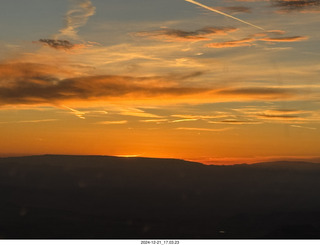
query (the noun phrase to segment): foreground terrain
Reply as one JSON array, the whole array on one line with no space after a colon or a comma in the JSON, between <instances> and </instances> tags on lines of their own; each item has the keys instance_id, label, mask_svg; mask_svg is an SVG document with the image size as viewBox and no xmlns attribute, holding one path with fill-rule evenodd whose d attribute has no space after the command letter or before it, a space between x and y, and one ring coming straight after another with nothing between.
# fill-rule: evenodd
<instances>
[{"instance_id":1,"label":"foreground terrain","mask_svg":"<svg viewBox=\"0 0 320 245\"><path fill-rule=\"evenodd\" d=\"M89 238L138 239L149 238L153 239L168 238L182 239L221 238L320 238L320 164L303 162L277 162L248 165L244 164L229 166L208 166L198 163L171 159L125 158L98 156L79 156L46 155L40 156L0 158L0 238Z\"/></svg>"}]
</instances>

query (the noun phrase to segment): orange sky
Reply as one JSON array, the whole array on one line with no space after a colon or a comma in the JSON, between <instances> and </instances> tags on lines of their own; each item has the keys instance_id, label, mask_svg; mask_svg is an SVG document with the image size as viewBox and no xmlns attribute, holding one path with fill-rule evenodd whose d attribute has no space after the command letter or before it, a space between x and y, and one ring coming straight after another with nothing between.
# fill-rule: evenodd
<instances>
[{"instance_id":1,"label":"orange sky","mask_svg":"<svg viewBox=\"0 0 320 245\"><path fill-rule=\"evenodd\" d=\"M222 14L186 2L158 1L145 5L139 0L126 1L124 5L113 1L107 2L80 0L67 3L31 0L26 10L20 13L18 2L0 2L0 9L20 16L14 20L12 15L1 15L0 20L2 32L7 34L0 42L1 51L0 70L0 155L61 154L80 154L179 158L198 161L210 164L224 164L276 160L305 160L318 161L320 140L319 125L320 120L319 51L318 15L319 5L297 6L293 0L236 2L222 1L214 7L210 1L200 2L227 14ZM44 11L34 12L35 5Z\"/></svg>"}]
</instances>

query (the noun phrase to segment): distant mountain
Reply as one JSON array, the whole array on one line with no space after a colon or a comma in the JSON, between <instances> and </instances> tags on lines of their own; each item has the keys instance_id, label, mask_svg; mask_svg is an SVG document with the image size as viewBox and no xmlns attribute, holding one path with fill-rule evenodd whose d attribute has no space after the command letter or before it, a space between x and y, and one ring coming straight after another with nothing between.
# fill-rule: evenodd
<instances>
[{"instance_id":1,"label":"distant mountain","mask_svg":"<svg viewBox=\"0 0 320 245\"><path fill-rule=\"evenodd\" d=\"M249 165L245 164L229 166L214 166L174 159L129 158L94 156L43 155L24 157L0 158L0 237L7 238L102 238L125 239L129 238L144 239L219 238L320 238L320 164L300 162L283 162L261 163Z\"/></svg>"}]
</instances>

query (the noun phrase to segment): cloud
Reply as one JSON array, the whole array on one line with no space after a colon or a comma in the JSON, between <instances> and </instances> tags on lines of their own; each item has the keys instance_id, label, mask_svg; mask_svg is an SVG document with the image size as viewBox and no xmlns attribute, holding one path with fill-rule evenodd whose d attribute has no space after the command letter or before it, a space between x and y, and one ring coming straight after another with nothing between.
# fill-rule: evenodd
<instances>
[{"instance_id":1,"label":"cloud","mask_svg":"<svg viewBox=\"0 0 320 245\"><path fill-rule=\"evenodd\" d=\"M49 47L53 48L57 50L68 50L81 49L92 45L93 43L88 42L88 44L74 44L68 40L64 39L61 39L61 37L74 39L78 39L78 29L83 26L87 23L89 17L95 14L95 8L90 0L73 0L75 4L72 9L67 12L65 16L65 26L59 30L59 34L54 35L54 38L39 39L38 41L34 41L33 43L38 43L43 45Z\"/></svg>"},{"instance_id":2,"label":"cloud","mask_svg":"<svg viewBox=\"0 0 320 245\"><path fill-rule=\"evenodd\" d=\"M297 124L309 122L316 122L319 120L318 116L311 112L312 111L307 111L291 109L276 109L276 108L261 110L264 108L254 107L250 107L248 108L234 109L234 112L235 111L242 114L241 116L247 120L258 120L261 122L276 122L274 121L285 123L297 123Z\"/></svg>"},{"instance_id":3,"label":"cloud","mask_svg":"<svg viewBox=\"0 0 320 245\"><path fill-rule=\"evenodd\" d=\"M13 121L7 122L0 122L0 124L15 123L36 123L49 122L58 121L58 119L40 119L38 120L29 120L17 121L11 122Z\"/></svg>"},{"instance_id":4,"label":"cloud","mask_svg":"<svg viewBox=\"0 0 320 245\"><path fill-rule=\"evenodd\" d=\"M286 33L285 31L281 30L269 30L265 33L269 34L282 35Z\"/></svg>"},{"instance_id":5,"label":"cloud","mask_svg":"<svg viewBox=\"0 0 320 245\"><path fill-rule=\"evenodd\" d=\"M285 34L285 32L281 30L272 30L266 32L260 33L256 33L258 34L248 36L248 37L237 40L228 41L224 42L210 43L206 45L207 47L216 48L222 48L237 47L250 46L254 45L258 41L262 41L270 43L279 42L297 42L305 40L309 39L308 38L307 36L296 36L282 37L284 36L279 37L279 35L281 35ZM276 37L273 36L276 35Z\"/></svg>"},{"instance_id":6,"label":"cloud","mask_svg":"<svg viewBox=\"0 0 320 245\"><path fill-rule=\"evenodd\" d=\"M285 98L290 97L293 95L293 91L289 89L284 88L264 87L249 87L245 88L237 88L223 89L218 92L218 94L221 94L227 96L243 96L256 97L270 99L281 99Z\"/></svg>"},{"instance_id":7,"label":"cloud","mask_svg":"<svg viewBox=\"0 0 320 245\"><path fill-rule=\"evenodd\" d=\"M126 124L129 122L126 120L122 120L120 121L104 121L96 123L96 124L109 125L119 125Z\"/></svg>"},{"instance_id":8,"label":"cloud","mask_svg":"<svg viewBox=\"0 0 320 245\"><path fill-rule=\"evenodd\" d=\"M298 118L298 116L292 115L288 115L282 114L284 115L270 114L262 114L264 113L257 115L258 117L267 118L273 118L288 119L293 119Z\"/></svg>"},{"instance_id":9,"label":"cloud","mask_svg":"<svg viewBox=\"0 0 320 245\"><path fill-rule=\"evenodd\" d=\"M134 34L135 36L142 37L151 38L149 39L163 40L169 42L190 42L199 41L210 40L210 37L217 35L225 35L230 32L236 31L237 29L238 28L230 27L206 27L195 31L186 31L174 29L167 29L152 31L147 32L149 31L138 32Z\"/></svg>"},{"instance_id":10,"label":"cloud","mask_svg":"<svg viewBox=\"0 0 320 245\"><path fill-rule=\"evenodd\" d=\"M290 37L286 37L272 38L262 38L258 40L260 40L270 42L295 42L299 41L306 40L309 38L306 36L294 36Z\"/></svg>"},{"instance_id":11,"label":"cloud","mask_svg":"<svg viewBox=\"0 0 320 245\"><path fill-rule=\"evenodd\" d=\"M16 105L55 105L53 106L69 105L67 109L74 113L77 117L83 117L85 112L79 112L73 111L69 108L80 107L80 104L107 103L126 103L134 101L137 104L132 106L138 106L142 103L147 104L163 104L190 103L194 104L227 101L270 100L283 100L303 98L305 92L302 88L270 87L244 87L226 87L222 84L208 85L193 83L189 80L197 78L203 74L202 72L189 72L159 76L135 76L113 75L97 75L89 76L85 74L71 72L63 70L66 65L57 64L59 68L52 65L48 65L33 63L20 63L8 62L0 64L0 100L1 106ZM150 117L157 118L158 116L147 112L135 110L127 111L120 112L124 115L128 115L140 117ZM201 119L201 118L191 117L186 119ZM318 91L314 91L312 95L316 95Z\"/></svg>"},{"instance_id":12,"label":"cloud","mask_svg":"<svg viewBox=\"0 0 320 245\"><path fill-rule=\"evenodd\" d=\"M291 127L305 129L313 130L317 130L317 128L309 127L298 125L290 125Z\"/></svg>"},{"instance_id":13,"label":"cloud","mask_svg":"<svg viewBox=\"0 0 320 245\"><path fill-rule=\"evenodd\" d=\"M216 43L210 43L206 45L207 47L214 48L219 48L234 47L251 46L255 39L251 38L246 38L242 39L233 41L222 42Z\"/></svg>"},{"instance_id":14,"label":"cloud","mask_svg":"<svg viewBox=\"0 0 320 245\"><path fill-rule=\"evenodd\" d=\"M53 48L59 50L71 50L84 48L87 46L83 44L74 44L67 40L46 39L39 39L39 41L35 41L32 43L39 43L45 46Z\"/></svg>"},{"instance_id":15,"label":"cloud","mask_svg":"<svg viewBox=\"0 0 320 245\"><path fill-rule=\"evenodd\" d=\"M87 113L86 112L82 112L72 108L68 107L64 105L61 106L71 111L73 114L81 119L85 119L85 116L83 116Z\"/></svg>"},{"instance_id":16,"label":"cloud","mask_svg":"<svg viewBox=\"0 0 320 245\"><path fill-rule=\"evenodd\" d=\"M146 118L158 118L162 117L154 114L148 113L140 109L134 108L125 108L127 109L122 109L120 113L118 114L129 116L139 117Z\"/></svg>"},{"instance_id":17,"label":"cloud","mask_svg":"<svg viewBox=\"0 0 320 245\"><path fill-rule=\"evenodd\" d=\"M195 131L201 131L216 132L220 132L227 131L232 129L234 128L221 128L217 129L209 128L196 128L182 127L178 127L180 128L175 128L179 130Z\"/></svg>"},{"instance_id":18,"label":"cloud","mask_svg":"<svg viewBox=\"0 0 320 245\"><path fill-rule=\"evenodd\" d=\"M259 121L245 120L228 119L225 120L219 121L210 121L207 123L216 124L228 124L245 125L259 124L263 123Z\"/></svg>"},{"instance_id":19,"label":"cloud","mask_svg":"<svg viewBox=\"0 0 320 245\"><path fill-rule=\"evenodd\" d=\"M201 120L217 118L222 118L228 116L224 111L222 115L187 115L179 114L171 115L171 117L174 117L186 119L194 119Z\"/></svg>"},{"instance_id":20,"label":"cloud","mask_svg":"<svg viewBox=\"0 0 320 245\"><path fill-rule=\"evenodd\" d=\"M308 114L307 112L296 110L267 110L260 113L258 113L255 115L259 118L276 119L299 119L303 118L306 114Z\"/></svg>"},{"instance_id":21,"label":"cloud","mask_svg":"<svg viewBox=\"0 0 320 245\"><path fill-rule=\"evenodd\" d=\"M243 6L230 6L228 7L215 7L219 10L226 11L226 12L230 12L231 14L240 13L251 13L251 8Z\"/></svg>"},{"instance_id":22,"label":"cloud","mask_svg":"<svg viewBox=\"0 0 320 245\"><path fill-rule=\"evenodd\" d=\"M297 12L306 13L319 12L320 10L320 0L272 0L272 6L281 9L276 13L284 13Z\"/></svg>"},{"instance_id":23,"label":"cloud","mask_svg":"<svg viewBox=\"0 0 320 245\"><path fill-rule=\"evenodd\" d=\"M179 81L185 80L191 77L200 75L202 73L165 76L136 77L132 76L109 75L91 76L74 77L63 79L56 77L53 71L58 70L51 67L38 64L20 63L0 64L0 101L1 105L16 104L58 104L64 101L71 100L102 100L108 98L127 98L136 99L141 98L168 97L176 97L204 93L210 90L206 88L201 88L180 86ZM50 71L45 70L49 67Z\"/></svg>"},{"instance_id":24,"label":"cloud","mask_svg":"<svg viewBox=\"0 0 320 245\"><path fill-rule=\"evenodd\" d=\"M168 121L168 119L148 119L146 120L140 120L140 122L151 123L158 123L156 124L164 123Z\"/></svg>"},{"instance_id":25,"label":"cloud","mask_svg":"<svg viewBox=\"0 0 320 245\"><path fill-rule=\"evenodd\" d=\"M191 118L185 118L187 119L183 119L173 120L172 123L187 122L192 121L196 121L199 119Z\"/></svg>"},{"instance_id":26,"label":"cloud","mask_svg":"<svg viewBox=\"0 0 320 245\"><path fill-rule=\"evenodd\" d=\"M75 3L76 3L74 7L66 13L65 18L65 24L64 28L60 29L59 34L56 35L54 39L59 39L61 36L76 39L78 39L78 29L83 26L87 23L89 17L94 15L95 13L96 8L95 8L90 0L76 0Z\"/></svg>"},{"instance_id":27,"label":"cloud","mask_svg":"<svg viewBox=\"0 0 320 245\"><path fill-rule=\"evenodd\" d=\"M59 80L58 77L69 76L71 73L63 68L52 65L42 64L27 62L5 62L0 65L0 87L7 85L14 85L12 84L18 81L22 82L21 80L25 79L29 82L36 83L46 83L51 82L53 83Z\"/></svg>"}]
</instances>

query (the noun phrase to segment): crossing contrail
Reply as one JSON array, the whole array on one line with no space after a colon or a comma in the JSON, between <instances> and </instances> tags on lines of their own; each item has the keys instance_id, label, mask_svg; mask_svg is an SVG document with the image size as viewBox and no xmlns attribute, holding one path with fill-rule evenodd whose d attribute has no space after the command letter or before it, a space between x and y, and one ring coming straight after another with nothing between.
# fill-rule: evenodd
<instances>
[{"instance_id":1,"label":"crossing contrail","mask_svg":"<svg viewBox=\"0 0 320 245\"><path fill-rule=\"evenodd\" d=\"M265 29L256 25L250 23L240 19L233 16L220 11L212 8L210 7L193 0L184 0L186 1L194 4L209 10L220 14L231 18L246 24L259 29L265 31Z\"/></svg>"}]
</instances>

